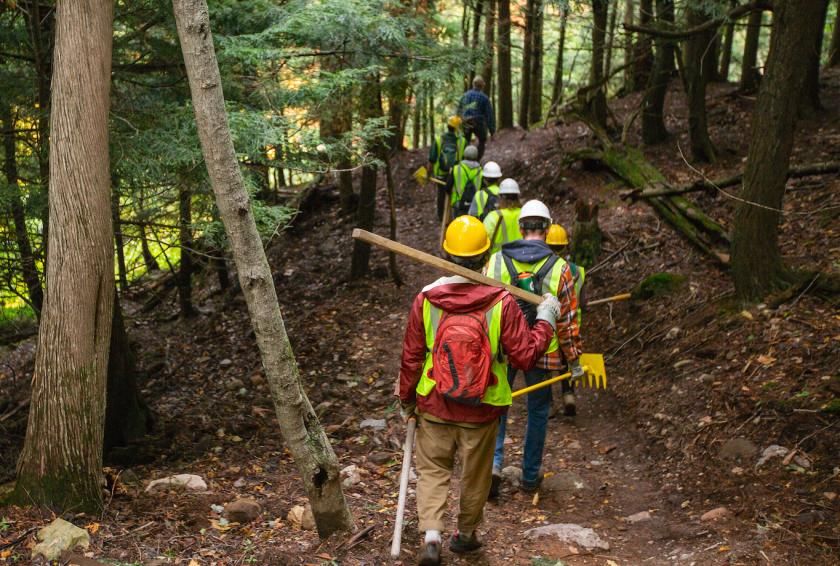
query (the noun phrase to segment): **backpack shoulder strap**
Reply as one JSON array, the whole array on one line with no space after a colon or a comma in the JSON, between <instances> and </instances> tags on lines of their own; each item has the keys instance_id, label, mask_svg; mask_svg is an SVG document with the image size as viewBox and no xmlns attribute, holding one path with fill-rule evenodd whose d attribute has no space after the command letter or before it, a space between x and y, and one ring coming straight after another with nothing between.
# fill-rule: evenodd
<instances>
[{"instance_id":1,"label":"backpack shoulder strap","mask_svg":"<svg viewBox=\"0 0 840 566\"><path fill-rule=\"evenodd\" d=\"M490 239L491 247L495 241L502 224L505 220L504 216L503 216L499 210L494 210L487 214L497 213L498 219Z\"/></svg>"},{"instance_id":2,"label":"backpack shoulder strap","mask_svg":"<svg viewBox=\"0 0 840 566\"><path fill-rule=\"evenodd\" d=\"M506 254L502 251L499 251L502 255L504 262L509 273L511 278L511 284L515 284L517 278L519 273L514 264L512 259Z\"/></svg>"},{"instance_id":3,"label":"backpack shoulder strap","mask_svg":"<svg viewBox=\"0 0 840 566\"><path fill-rule=\"evenodd\" d=\"M547 258L547 259L540 268L535 275L535 288L542 290L543 279L546 277L545 276L552 272L555 265L560 258L557 255L553 254Z\"/></svg>"}]
</instances>

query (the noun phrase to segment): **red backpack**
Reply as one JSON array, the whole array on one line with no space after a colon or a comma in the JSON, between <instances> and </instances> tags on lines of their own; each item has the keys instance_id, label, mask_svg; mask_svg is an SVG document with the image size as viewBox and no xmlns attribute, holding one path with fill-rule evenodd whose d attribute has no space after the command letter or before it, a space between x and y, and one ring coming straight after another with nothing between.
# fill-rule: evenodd
<instances>
[{"instance_id":1,"label":"red backpack","mask_svg":"<svg viewBox=\"0 0 840 566\"><path fill-rule=\"evenodd\" d=\"M479 405L485 392L495 379L491 371L492 363L492 353L486 318L483 310L466 313L443 313L436 335L432 354L433 374L438 391L447 399L462 404L474 406Z\"/></svg>"}]
</instances>

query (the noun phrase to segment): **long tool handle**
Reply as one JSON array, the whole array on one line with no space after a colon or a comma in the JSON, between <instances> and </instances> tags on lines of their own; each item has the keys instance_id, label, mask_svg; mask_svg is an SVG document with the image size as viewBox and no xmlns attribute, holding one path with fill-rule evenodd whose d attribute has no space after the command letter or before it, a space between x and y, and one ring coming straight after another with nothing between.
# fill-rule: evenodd
<instances>
[{"instance_id":1,"label":"long tool handle","mask_svg":"<svg viewBox=\"0 0 840 566\"><path fill-rule=\"evenodd\" d=\"M557 382L571 378L571 371L553 378L545 380L536 384L512 392L511 397L514 398L523 395L550 385ZM583 366L582 368L586 374L589 370L587 366Z\"/></svg>"},{"instance_id":2,"label":"long tool handle","mask_svg":"<svg viewBox=\"0 0 840 566\"><path fill-rule=\"evenodd\" d=\"M445 238L446 230L450 222L451 218L451 200L448 194L445 197L444 211L443 212L440 231L440 239L439 244L442 248Z\"/></svg>"},{"instance_id":3,"label":"long tool handle","mask_svg":"<svg viewBox=\"0 0 840 566\"><path fill-rule=\"evenodd\" d=\"M400 489L393 537L391 549L391 557L395 559L399 557L400 553L405 509L412 456L416 426L416 418L410 418L407 424L406 436L400 481Z\"/></svg>"},{"instance_id":4,"label":"long tool handle","mask_svg":"<svg viewBox=\"0 0 840 566\"><path fill-rule=\"evenodd\" d=\"M586 305L586 307L620 301L628 300L632 298L632 293L624 293L605 298L589 301Z\"/></svg>"},{"instance_id":5,"label":"long tool handle","mask_svg":"<svg viewBox=\"0 0 840 566\"><path fill-rule=\"evenodd\" d=\"M516 297L532 304L538 305L544 300L540 296L526 291L520 288L509 285L488 277L482 274L429 254L361 229L354 229L352 234L354 238L399 254L436 268L453 275L458 275L477 283L504 289Z\"/></svg>"}]
</instances>

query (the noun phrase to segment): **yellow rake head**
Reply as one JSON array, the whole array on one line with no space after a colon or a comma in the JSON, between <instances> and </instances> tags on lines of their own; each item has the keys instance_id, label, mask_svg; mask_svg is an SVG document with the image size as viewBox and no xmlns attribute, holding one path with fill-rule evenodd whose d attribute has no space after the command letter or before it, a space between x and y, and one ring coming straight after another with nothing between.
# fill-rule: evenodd
<instances>
[{"instance_id":1,"label":"yellow rake head","mask_svg":"<svg viewBox=\"0 0 840 566\"><path fill-rule=\"evenodd\" d=\"M577 382L578 385L586 386L592 388L607 388L607 378L603 356L600 354L589 354L583 353L579 359L586 375Z\"/></svg>"},{"instance_id":2,"label":"yellow rake head","mask_svg":"<svg viewBox=\"0 0 840 566\"><path fill-rule=\"evenodd\" d=\"M429 178L428 170L423 165L413 173L413 177L422 185L424 185L428 182Z\"/></svg>"}]
</instances>

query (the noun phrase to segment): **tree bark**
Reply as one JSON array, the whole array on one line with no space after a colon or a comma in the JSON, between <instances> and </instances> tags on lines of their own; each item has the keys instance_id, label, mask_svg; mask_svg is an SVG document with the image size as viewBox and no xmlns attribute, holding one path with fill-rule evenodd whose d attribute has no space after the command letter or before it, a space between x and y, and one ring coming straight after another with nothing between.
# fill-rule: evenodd
<instances>
[{"instance_id":1,"label":"tree bark","mask_svg":"<svg viewBox=\"0 0 840 566\"><path fill-rule=\"evenodd\" d=\"M498 0L498 107L499 129L512 128L514 124L513 115L511 57L511 25L510 0Z\"/></svg>"},{"instance_id":2,"label":"tree bark","mask_svg":"<svg viewBox=\"0 0 840 566\"><path fill-rule=\"evenodd\" d=\"M15 134L16 128L10 104L3 102L0 106L0 121L3 125L4 131L3 137L4 155L4 172L9 188L9 204L14 227L15 241L20 255L22 276L27 288L29 300L33 309L39 317L43 306L43 289L36 264L28 231L26 225L26 217L24 205L19 192Z\"/></svg>"},{"instance_id":3,"label":"tree bark","mask_svg":"<svg viewBox=\"0 0 840 566\"><path fill-rule=\"evenodd\" d=\"M17 481L13 498L21 503L47 505L74 511L98 511L102 506L101 486L103 433L105 410L106 379L114 289L113 232L111 222L108 121L114 3L109 0L59 0L57 4L55 53L50 124L52 142L49 160L49 211L51 226L49 236L46 297L40 325L26 438L17 468Z\"/></svg>"},{"instance_id":4,"label":"tree bark","mask_svg":"<svg viewBox=\"0 0 840 566\"><path fill-rule=\"evenodd\" d=\"M422 120L421 113L421 103L416 87L412 93L413 97L413 110L412 123L413 127L412 132L412 145L415 150L421 147L421 129L420 125Z\"/></svg>"},{"instance_id":5,"label":"tree bark","mask_svg":"<svg viewBox=\"0 0 840 566\"><path fill-rule=\"evenodd\" d=\"M346 88L339 88L321 108L319 124L320 137L329 142L334 142L341 136L352 129L352 104L351 95ZM352 212L355 206L355 197L353 192L350 156L346 152L342 151L337 160L337 167L339 171L337 175L341 211L346 214ZM324 71L335 72L342 70L342 62L337 56L323 57L321 64Z\"/></svg>"},{"instance_id":6,"label":"tree bark","mask_svg":"<svg viewBox=\"0 0 840 566\"><path fill-rule=\"evenodd\" d=\"M564 6L561 10L561 15L559 35L557 57L555 66L552 90L551 106L550 115L562 104L563 94L564 55L566 32L566 28L568 20L568 8Z\"/></svg>"},{"instance_id":7,"label":"tree bark","mask_svg":"<svg viewBox=\"0 0 840 566\"><path fill-rule=\"evenodd\" d=\"M741 92L748 93L754 92L758 87L761 76L757 68L757 56L761 31L761 26L763 15L762 11L756 10L749 13L748 21L743 53L741 75L739 83L739 89Z\"/></svg>"},{"instance_id":8,"label":"tree bark","mask_svg":"<svg viewBox=\"0 0 840 566\"><path fill-rule=\"evenodd\" d=\"M734 34L734 19L730 19L725 25L724 35L721 51L720 65L718 75L721 81L728 82L731 62ZM729 0L729 9L732 10L737 6L737 0Z\"/></svg>"},{"instance_id":9,"label":"tree bark","mask_svg":"<svg viewBox=\"0 0 840 566\"><path fill-rule=\"evenodd\" d=\"M519 118L518 123L520 127L527 130L529 126L529 107L531 96L531 90L533 82L532 77L532 70L533 40L535 12L535 0L527 0L525 11L525 26L523 35L523 39L519 104Z\"/></svg>"},{"instance_id":10,"label":"tree bark","mask_svg":"<svg viewBox=\"0 0 840 566\"><path fill-rule=\"evenodd\" d=\"M656 54L649 84L642 102L642 140L647 145L653 145L665 141L668 137L668 133L664 119L664 106L671 77L671 69L674 56L674 45L672 41L666 38L657 37L655 41L656 45ZM674 0L657 0L657 20L662 24L674 23Z\"/></svg>"},{"instance_id":11,"label":"tree bark","mask_svg":"<svg viewBox=\"0 0 840 566\"><path fill-rule=\"evenodd\" d=\"M736 209L733 227L732 254L732 272L738 297L745 301L759 300L784 283L784 272L778 240L779 222L793 142L799 95L806 79L807 67L801 63L806 61L813 47L813 43L802 38L813 38L822 22L823 0L775 0L774 6L773 28L765 76L762 82L752 122L752 133L740 202Z\"/></svg>"},{"instance_id":12,"label":"tree bark","mask_svg":"<svg viewBox=\"0 0 840 566\"><path fill-rule=\"evenodd\" d=\"M528 106L529 124L534 124L539 123L542 119L543 66L544 56L543 38L544 16L545 7L543 0L534 0L533 4L534 14L531 48L531 66L529 100Z\"/></svg>"},{"instance_id":13,"label":"tree bark","mask_svg":"<svg viewBox=\"0 0 840 566\"><path fill-rule=\"evenodd\" d=\"M604 76L608 78L611 76L612 66L613 52L615 41L615 35L617 16L619 9L618 2L615 2L609 16L608 32L605 51Z\"/></svg>"},{"instance_id":14,"label":"tree bark","mask_svg":"<svg viewBox=\"0 0 840 566\"><path fill-rule=\"evenodd\" d=\"M238 278L248 306L267 379L272 393L280 430L302 478L321 538L336 531L353 529L353 522L342 492L337 458L302 388L297 367L278 303L271 272L260 239L234 148L226 115L220 75L214 49L206 0L174 0L173 5L192 96L199 136L212 186L237 266Z\"/></svg>"},{"instance_id":15,"label":"tree bark","mask_svg":"<svg viewBox=\"0 0 840 566\"><path fill-rule=\"evenodd\" d=\"M635 55L633 51L634 49L633 36L632 32L626 31L624 37L623 45L624 55L624 92L633 92L633 62ZM623 20L623 26L633 25L635 13L635 0L625 0L625 10Z\"/></svg>"},{"instance_id":16,"label":"tree bark","mask_svg":"<svg viewBox=\"0 0 840 566\"><path fill-rule=\"evenodd\" d=\"M484 32L484 42L486 54L482 70L482 77L484 78L488 95L492 98L493 86L494 57L495 51L495 28L496 24L495 15L495 8L496 0L486 0L486 14Z\"/></svg>"},{"instance_id":17,"label":"tree bark","mask_svg":"<svg viewBox=\"0 0 840 566\"><path fill-rule=\"evenodd\" d=\"M633 88L632 91L638 91L643 89L648 85L653 62L652 40L647 34L638 34L634 50ZM640 0L639 5L639 26L648 26L652 19L654 11L653 6L653 0Z\"/></svg>"},{"instance_id":18,"label":"tree bark","mask_svg":"<svg viewBox=\"0 0 840 566\"><path fill-rule=\"evenodd\" d=\"M114 232L114 239L117 261L118 274L120 289L123 293L128 287L126 262L125 260L123 231L120 215L120 206L119 199L118 182L114 179L111 195L111 206L112 220Z\"/></svg>"},{"instance_id":19,"label":"tree bark","mask_svg":"<svg viewBox=\"0 0 840 566\"><path fill-rule=\"evenodd\" d=\"M191 202L192 194L185 182L180 182L178 189L179 215L179 238L180 262L177 277L178 296L181 316L187 318L195 315L192 299L193 247L191 208Z\"/></svg>"},{"instance_id":20,"label":"tree bark","mask_svg":"<svg viewBox=\"0 0 840 566\"><path fill-rule=\"evenodd\" d=\"M833 67L840 66L840 0L838 0L835 12L835 18L833 23L833 27L827 63L828 67Z\"/></svg>"},{"instance_id":21,"label":"tree bark","mask_svg":"<svg viewBox=\"0 0 840 566\"><path fill-rule=\"evenodd\" d=\"M808 54L805 63L807 70L804 88L801 96L799 110L804 116L812 116L824 109L820 99L820 74L821 58L825 23L827 15L828 0L820 0L821 4L820 24L811 39L811 49ZM803 39L808 42L808 37Z\"/></svg>"},{"instance_id":22,"label":"tree bark","mask_svg":"<svg viewBox=\"0 0 840 566\"><path fill-rule=\"evenodd\" d=\"M693 158L700 162L713 162L715 158L715 151L708 133L707 117L705 96L706 92L706 83L703 71L703 58L710 39L709 33L705 33L692 35L686 42L684 49L683 72L689 111L689 134ZM687 27L699 25L707 20L708 16L697 7L690 5L686 7Z\"/></svg>"},{"instance_id":23,"label":"tree bark","mask_svg":"<svg viewBox=\"0 0 840 566\"><path fill-rule=\"evenodd\" d=\"M481 22L484 10L485 0L474 0L472 26L471 48L473 53L477 53L479 48L479 41L481 26ZM476 76L475 67L471 67L468 79L468 85L471 85L473 80ZM490 93L490 89L486 88L486 92Z\"/></svg>"},{"instance_id":24,"label":"tree bark","mask_svg":"<svg viewBox=\"0 0 840 566\"><path fill-rule=\"evenodd\" d=\"M605 40L607 21L608 0L592 0L593 17L592 40L592 55L590 69L589 84L596 89L590 100L588 111L595 123L605 130L607 126L607 112L606 87L603 83L603 69Z\"/></svg>"}]
</instances>

